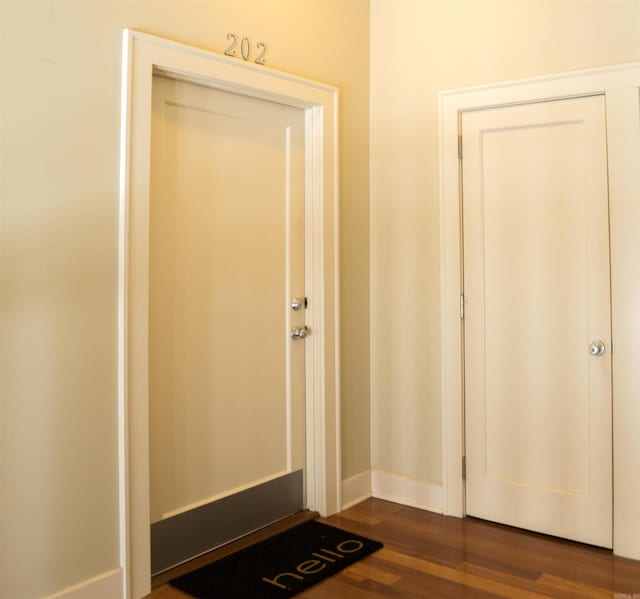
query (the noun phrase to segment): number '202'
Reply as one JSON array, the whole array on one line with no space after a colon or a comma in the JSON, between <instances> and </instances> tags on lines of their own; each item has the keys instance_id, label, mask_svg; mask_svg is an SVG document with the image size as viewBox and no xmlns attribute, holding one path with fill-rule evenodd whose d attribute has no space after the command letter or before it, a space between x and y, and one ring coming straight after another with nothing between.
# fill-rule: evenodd
<instances>
[{"instance_id":1,"label":"number '202'","mask_svg":"<svg viewBox=\"0 0 640 599\"><path fill-rule=\"evenodd\" d=\"M228 33L226 37L230 41L230 45L225 49L225 55L233 57L237 57L238 47L239 45L240 57L245 61L249 61L251 58L253 50L251 40L245 36L240 39L238 35L234 33ZM259 53L254 62L257 64L264 65L266 61L267 45L263 42L258 42L256 46Z\"/></svg>"}]
</instances>

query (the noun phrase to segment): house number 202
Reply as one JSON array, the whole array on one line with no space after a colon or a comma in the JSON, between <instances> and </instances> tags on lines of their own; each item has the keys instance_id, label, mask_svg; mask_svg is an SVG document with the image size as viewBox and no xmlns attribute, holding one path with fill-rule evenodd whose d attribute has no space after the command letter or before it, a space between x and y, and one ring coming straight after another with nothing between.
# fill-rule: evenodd
<instances>
[{"instance_id":1,"label":"house number 202","mask_svg":"<svg viewBox=\"0 0 640 599\"><path fill-rule=\"evenodd\" d=\"M238 35L234 33L228 33L226 37L231 42L225 51L225 55L233 57L237 57L238 45L239 47L241 57L244 61L248 61L251 59L252 51L253 50L251 40L247 37L242 37L240 41ZM263 42L258 42L256 46L259 53L254 62L257 64L264 65L266 61L267 45Z\"/></svg>"}]
</instances>

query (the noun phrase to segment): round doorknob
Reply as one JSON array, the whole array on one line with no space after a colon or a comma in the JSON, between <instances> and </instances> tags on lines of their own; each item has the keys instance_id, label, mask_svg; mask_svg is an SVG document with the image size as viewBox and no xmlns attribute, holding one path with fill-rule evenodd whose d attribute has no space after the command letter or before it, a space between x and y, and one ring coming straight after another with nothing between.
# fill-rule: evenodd
<instances>
[{"instance_id":1,"label":"round doorknob","mask_svg":"<svg viewBox=\"0 0 640 599\"><path fill-rule=\"evenodd\" d=\"M600 340L592 342L589 348L589 353L594 356L601 356L605 354L606 348L604 342Z\"/></svg>"},{"instance_id":2,"label":"round doorknob","mask_svg":"<svg viewBox=\"0 0 640 599\"><path fill-rule=\"evenodd\" d=\"M299 339L305 339L309 336L309 331L307 327L305 326L301 328L294 328L292 329L290 334L292 339L296 340Z\"/></svg>"}]
</instances>

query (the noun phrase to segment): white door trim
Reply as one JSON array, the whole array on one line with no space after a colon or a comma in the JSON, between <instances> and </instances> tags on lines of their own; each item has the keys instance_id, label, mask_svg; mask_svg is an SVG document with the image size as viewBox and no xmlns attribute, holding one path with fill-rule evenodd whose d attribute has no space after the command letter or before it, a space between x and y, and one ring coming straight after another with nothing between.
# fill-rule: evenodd
<instances>
[{"instance_id":1,"label":"white door trim","mask_svg":"<svg viewBox=\"0 0 640 599\"><path fill-rule=\"evenodd\" d=\"M313 334L307 339L307 506L325 515L336 513L341 505L339 374L338 135L338 92L335 88L267 68L131 30L125 30L123 36L123 56L121 134L118 366L119 411L120 558L124 574L123 593L124 598L138 599L150 592L148 394L148 237L152 78L155 73L257 98L275 101L305 110L306 246L305 252L306 292L310 299L306 321Z\"/></svg>"},{"instance_id":2,"label":"white door trim","mask_svg":"<svg viewBox=\"0 0 640 599\"><path fill-rule=\"evenodd\" d=\"M441 386L443 445L443 509L445 514L461 517L465 515L462 464L464 447L463 370L463 330L460 314L460 300L462 285L461 196L458 142L460 113L464 111L528 102L601 94L605 94L609 161L609 184L612 292L614 475L614 553L640 560L640 517L636 508L640 487L636 474L640 464L640 432L636 424L640 421L640 371L635 363L640 352L640 317L636 308L640 299L640 280L637 275L637 265L640 258L640 240L637 235L640 225L640 122L640 62L621 65L441 92L439 96L440 161L441 325Z\"/></svg>"}]
</instances>

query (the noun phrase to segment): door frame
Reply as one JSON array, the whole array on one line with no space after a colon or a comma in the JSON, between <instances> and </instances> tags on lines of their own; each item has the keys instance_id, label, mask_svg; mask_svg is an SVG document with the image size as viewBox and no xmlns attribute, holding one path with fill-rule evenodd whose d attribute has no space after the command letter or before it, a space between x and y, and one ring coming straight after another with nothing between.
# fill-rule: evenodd
<instances>
[{"instance_id":1,"label":"door frame","mask_svg":"<svg viewBox=\"0 0 640 599\"><path fill-rule=\"evenodd\" d=\"M640 495L640 485L635 476L640 465L640 430L632 424L640 422L640 373L636 363L640 350L640 318L637 308L640 302L640 281L637 275L637 265L640 259L640 201L640 122L640 62L446 91L439 93L441 300L441 380L443 483L443 513L463 518L465 511L462 465L464 453L464 332L461 315L461 303L463 283L461 162L459 156L460 114L465 111L600 94L604 95L607 125L611 262L613 407L613 548L615 554L640 560L640 515L637 511L637 499Z\"/></svg>"},{"instance_id":2,"label":"door frame","mask_svg":"<svg viewBox=\"0 0 640 599\"><path fill-rule=\"evenodd\" d=\"M136 599L150 592L148 365L148 301L150 170L152 77L157 74L230 92L281 103L305 110L305 291L311 299L305 320L313 333L306 341L306 492L308 507L326 516L338 511L341 504L339 323L338 90L333 87L232 58L133 30L123 30L119 243L118 342L118 408L120 561L123 572L123 597Z\"/></svg>"}]
</instances>

